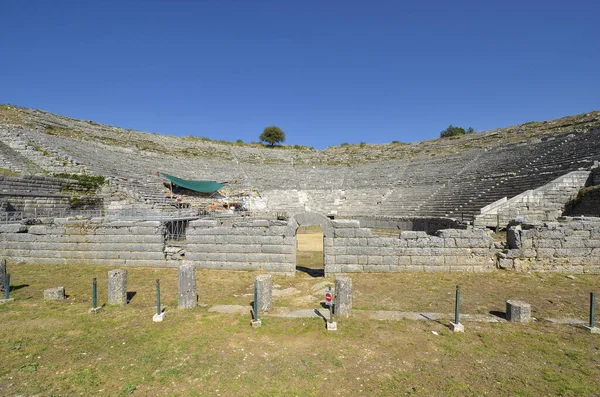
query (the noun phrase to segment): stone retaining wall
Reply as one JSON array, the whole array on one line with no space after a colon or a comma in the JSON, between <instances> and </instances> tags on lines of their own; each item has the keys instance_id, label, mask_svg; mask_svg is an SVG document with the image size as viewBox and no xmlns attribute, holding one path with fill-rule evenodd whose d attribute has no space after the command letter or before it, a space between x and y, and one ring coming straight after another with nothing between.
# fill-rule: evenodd
<instances>
[{"instance_id":1,"label":"stone retaining wall","mask_svg":"<svg viewBox=\"0 0 600 397\"><path fill-rule=\"evenodd\" d=\"M489 271L495 269L495 256L494 241L486 231L477 229L463 230L452 229L440 230L431 236L422 231L402 231L399 238L375 237L370 229L360 227L359 221L353 220L333 220L334 237L325 237L324 245L326 274L357 272L439 271Z\"/></svg>"},{"instance_id":2,"label":"stone retaining wall","mask_svg":"<svg viewBox=\"0 0 600 397\"><path fill-rule=\"evenodd\" d=\"M102 264L117 266L177 266L179 262L165 260L164 226L159 221L115 221L111 222L98 220L90 221L78 221L62 219L55 219L53 224L33 225L6 224L0 226L0 251L4 257L17 262L30 262L42 264Z\"/></svg>"},{"instance_id":3,"label":"stone retaining wall","mask_svg":"<svg viewBox=\"0 0 600 397\"><path fill-rule=\"evenodd\" d=\"M507 231L507 239L508 249L501 253L498 263L500 268L522 271L548 271L578 273L600 273L600 218L586 218L567 222L545 222L511 223Z\"/></svg>"},{"instance_id":4,"label":"stone retaining wall","mask_svg":"<svg viewBox=\"0 0 600 397\"><path fill-rule=\"evenodd\" d=\"M325 269L326 274L362 272L439 271L466 271L470 272L491 271L497 267L522 271L554 271L580 273L600 273L600 218L584 218L562 222L512 223L507 234L507 249L500 253L488 231L480 229L444 229L431 234L421 231L402 231L398 237L377 237L367 228L361 227L358 220L331 220L315 214L299 214L288 221L235 219L225 220L206 219L189 222L187 237L178 247L184 262L200 268L232 270L257 270L293 275L296 269L296 230L300 225L319 224L323 230ZM183 262L169 257L169 246L165 239L164 221L110 221L97 218L90 220L56 219L51 223L34 225L16 224L0 224L0 255L12 262L29 262L43 264L102 264L114 266L180 266Z\"/></svg>"},{"instance_id":5,"label":"stone retaining wall","mask_svg":"<svg viewBox=\"0 0 600 397\"><path fill-rule=\"evenodd\" d=\"M290 229L286 221L262 220L236 220L229 222L214 220L197 220L190 223L187 230L187 248L185 263L192 264L199 268L237 270L261 270L265 271L291 274L295 273L296 250L295 225Z\"/></svg>"}]
</instances>

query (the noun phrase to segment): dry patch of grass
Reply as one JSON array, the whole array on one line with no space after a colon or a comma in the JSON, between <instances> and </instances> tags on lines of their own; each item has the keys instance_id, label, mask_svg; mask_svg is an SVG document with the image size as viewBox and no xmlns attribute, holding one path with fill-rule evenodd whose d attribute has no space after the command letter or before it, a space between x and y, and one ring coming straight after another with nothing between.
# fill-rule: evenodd
<instances>
[{"instance_id":1,"label":"dry patch of grass","mask_svg":"<svg viewBox=\"0 0 600 397\"><path fill-rule=\"evenodd\" d=\"M322 320L264 317L261 329L251 329L249 315L210 313L206 308L215 304L251 304L254 272L197 271L197 280L201 306L193 310L177 310L177 269L128 268L129 290L136 293L126 308L106 307L96 315L86 313L91 304L91 279L98 277L99 303L106 303L107 266L45 266L9 263L16 301L0 306L0 381L3 396L36 395L50 396L95 395L193 396L198 395L314 396L326 393L336 396L375 395L386 396L409 395L493 395L497 396L594 395L600 382L600 339L576 327L536 322L529 324L466 323L466 334L453 335L444 325L433 321L377 322L356 317L338 320L338 332L326 332ZM584 318L589 291L598 286L599 276L579 276L574 280L553 274L534 275L499 272L491 274L353 274L356 308L452 312L454 284L463 286L463 312L503 311L504 299L517 296L531 303L535 315L576 316ZM287 306L300 295L321 294L313 288L320 283L332 282L334 278L314 278L300 272L294 277L274 276L278 289L297 288L298 295L274 297L274 306ZM161 279L161 294L168 313L163 323L153 323L156 277ZM43 301L43 289L64 285L69 298L61 302Z\"/></svg>"},{"instance_id":2,"label":"dry patch of grass","mask_svg":"<svg viewBox=\"0 0 600 397\"><path fill-rule=\"evenodd\" d=\"M3 176L16 177L20 175L20 172L18 172L8 169L4 168L0 168L0 176Z\"/></svg>"}]
</instances>

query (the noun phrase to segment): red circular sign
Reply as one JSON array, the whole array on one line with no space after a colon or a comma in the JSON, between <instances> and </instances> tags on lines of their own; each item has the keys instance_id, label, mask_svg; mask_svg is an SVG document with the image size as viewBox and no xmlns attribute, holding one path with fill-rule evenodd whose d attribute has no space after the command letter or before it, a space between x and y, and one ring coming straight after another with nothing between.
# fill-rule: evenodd
<instances>
[{"instance_id":1,"label":"red circular sign","mask_svg":"<svg viewBox=\"0 0 600 397\"><path fill-rule=\"evenodd\" d=\"M326 292L325 296L325 300L328 302L331 302L332 300L332 294L330 292Z\"/></svg>"}]
</instances>

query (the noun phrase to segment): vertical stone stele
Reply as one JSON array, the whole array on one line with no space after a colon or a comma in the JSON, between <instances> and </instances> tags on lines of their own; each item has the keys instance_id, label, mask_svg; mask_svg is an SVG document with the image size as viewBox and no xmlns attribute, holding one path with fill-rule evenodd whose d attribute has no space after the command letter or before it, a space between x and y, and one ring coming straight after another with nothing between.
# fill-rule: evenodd
<instances>
[{"instance_id":1,"label":"vertical stone stele","mask_svg":"<svg viewBox=\"0 0 600 397\"><path fill-rule=\"evenodd\" d=\"M2 294L2 298L4 297L6 280L6 276L7 272L6 267L6 261L7 260L4 259L0 260L0 291Z\"/></svg>"},{"instance_id":2,"label":"vertical stone stele","mask_svg":"<svg viewBox=\"0 0 600 397\"><path fill-rule=\"evenodd\" d=\"M194 264L186 264L179 267L178 272L178 308L186 309L187 308L194 308L197 306L197 302L196 271Z\"/></svg>"},{"instance_id":3,"label":"vertical stone stele","mask_svg":"<svg viewBox=\"0 0 600 397\"><path fill-rule=\"evenodd\" d=\"M352 312L352 279L347 276L337 276L335 282L334 308L334 315L341 317L350 317Z\"/></svg>"},{"instance_id":4,"label":"vertical stone stele","mask_svg":"<svg viewBox=\"0 0 600 397\"><path fill-rule=\"evenodd\" d=\"M123 269L116 269L108 272L108 305L115 305L126 306L127 302L127 270Z\"/></svg>"},{"instance_id":5,"label":"vertical stone stele","mask_svg":"<svg viewBox=\"0 0 600 397\"><path fill-rule=\"evenodd\" d=\"M531 319L531 308L530 304L522 301L514 300L506 300L506 320L513 322L529 322Z\"/></svg>"},{"instance_id":6,"label":"vertical stone stele","mask_svg":"<svg viewBox=\"0 0 600 397\"><path fill-rule=\"evenodd\" d=\"M256 283L257 293L256 293L258 305L257 304L259 314L265 313L270 311L272 307L272 275L257 275L256 278Z\"/></svg>"}]
</instances>

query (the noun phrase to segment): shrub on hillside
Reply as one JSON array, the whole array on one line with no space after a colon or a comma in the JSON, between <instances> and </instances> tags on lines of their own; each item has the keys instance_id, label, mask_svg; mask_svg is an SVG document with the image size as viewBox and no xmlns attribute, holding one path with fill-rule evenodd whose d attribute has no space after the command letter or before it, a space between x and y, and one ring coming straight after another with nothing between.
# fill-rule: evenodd
<instances>
[{"instance_id":1,"label":"shrub on hillside","mask_svg":"<svg viewBox=\"0 0 600 397\"><path fill-rule=\"evenodd\" d=\"M466 135L464 134L474 133L474 129L470 126L466 131L464 128L451 125L449 127L444 130L440 132L440 137L443 138L455 136Z\"/></svg>"}]
</instances>

